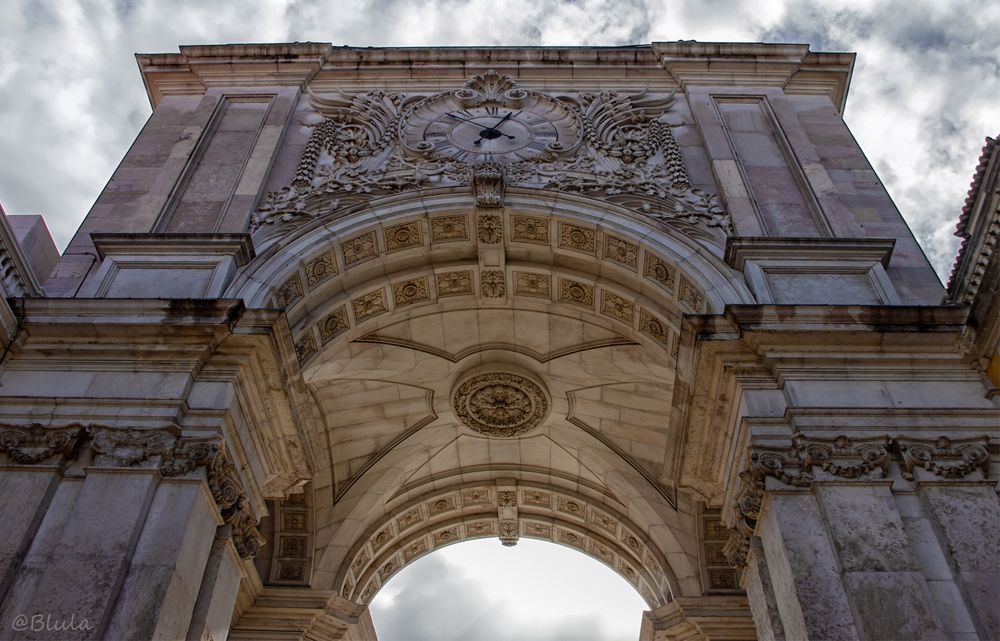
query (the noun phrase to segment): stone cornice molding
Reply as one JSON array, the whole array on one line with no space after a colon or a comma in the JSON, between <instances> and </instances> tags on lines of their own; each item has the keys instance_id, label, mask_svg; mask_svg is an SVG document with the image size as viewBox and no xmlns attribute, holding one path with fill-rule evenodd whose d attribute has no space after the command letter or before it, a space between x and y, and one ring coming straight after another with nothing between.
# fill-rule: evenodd
<instances>
[{"instance_id":1,"label":"stone cornice molding","mask_svg":"<svg viewBox=\"0 0 1000 641\"><path fill-rule=\"evenodd\" d=\"M812 260L834 259L843 260L864 260L881 263L884 267L888 267L896 240L892 238L808 238L738 237L732 236L727 239L724 260L732 267L738 270L743 270L746 262L766 258L779 257L783 260L793 259Z\"/></svg>"},{"instance_id":2,"label":"stone cornice molding","mask_svg":"<svg viewBox=\"0 0 1000 641\"><path fill-rule=\"evenodd\" d=\"M23 296L34 297L42 295L42 288L38 277L47 278L48 274L36 275L33 271L13 233L2 207L0 207L0 283L4 296Z\"/></svg>"},{"instance_id":3,"label":"stone cornice molding","mask_svg":"<svg viewBox=\"0 0 1000 641\"><path fill-rule=\"evenodd\" d=\"M774 86L784 88L787 93L795 93L827 95L841 113L844 109L855 59L854 53L812 53L806 44L716 43L691 42L652 42L652 48L663 66L684 92L691 86Z\"/></svg>"},{"instance_id":4,"label":"stone cornice molding","mask_svg":"<svg viewBox=\"0 0 1000 641\"><path fill-rule=\"evenodd\" d=\"M229 457L221 437L179 437L180 428L162 429L126 429L103 426L75 424L59 427L51 427L35 423L30 425L0 425L0 451L6 454L10 464L21 465L43 464L57 457L60 465L76 459L85 462L87 468L155 468L166 478L184 476L204 468L206 482L225 524L231 528L234 545L242 558L254 558L264 541L257 529L258 518L254 516L238 470Z\"/></svg>"},{"instance_id":5,"label":"stone cornice molding","mask_svg":"<svg viewBox=\"0 0 1000 641\"><path fill-rule=\"evenodd\" d=\"M841 435L833 438L809 436L797 432L786 447L778 443L754 445L747 450L745 468L740 472L725 516L730 525L732 532L724 551L730 563L738 568L746 565L750 541L759 518L766 492L778 488L810 490L816 482L839 482L888 480L892 474L892 463L898 463L903 480L960 480L981 481L987 479L990 456L988 435L953 440L946 436L933 438L883 434L878 436L852 437Z\"/></svg>"},{"instance_id":6,"label":"stone cornice molding","mask_svg":"<svg viewBox=\"0 0 1000 641\"><path fill-rule=\"evenodd\" d=\"M250 234L198 233L142 233L138 234L126 233L96 233L91 236L99 257L103 260L108 254L131 254L175 256L220 254L233 257L237 267L243 267L256 257Z\"/></svg>"},{"instance_id":7,"label":"stone cornice molding","mask_svg":"<svg viewBox=\"0 0 1000 641\"><path fill-rule=\"evenodd\" d=\"M494 67L502 71L531 68L531 77L573 80L582 68L588 69L588 76L601 77L600 69L645 68L637 76L637 83L648 85L658 64L682 89L695 85L744 85L784 87L789 93L826 94L842 112L855 59L854 53L811 53L807 45L787 44L666 42L620 47L438 47L370 48L336 47L328 43L302 43L250 44L181 46L178 53L135 54L153 108L167 95L199 95L213 87L303 87L328 71L334 76L357 75L369 67L373 73L408 79L416 67L436 68L443 77Z\"/></svg>"}]
</instances>

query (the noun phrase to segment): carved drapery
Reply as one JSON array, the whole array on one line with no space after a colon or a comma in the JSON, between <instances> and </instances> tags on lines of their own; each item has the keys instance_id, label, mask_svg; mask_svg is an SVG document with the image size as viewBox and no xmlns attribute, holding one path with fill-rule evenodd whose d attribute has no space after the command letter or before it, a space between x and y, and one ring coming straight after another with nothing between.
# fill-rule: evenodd
<instances>
[{"instance_id":1,"label":"carved drapery","mask_svg":"<svg viewBox=\"0 0 1000 641\"><path fill-rule=\"evenodd\" d=\"M234 545L242 558L254 558L264 540L257 530L258 520L254 517L236 467L226 453L222 439L217 437L195 438L178 437L179 429L126 429L76 424L60 427L52 427L33 424L28 426L7 425L0 427L0 452L6 453L9 463L20 465L34 465L49 462L58 463L81 459L89 454L91 467L133 468L138 467L158 469L164 477L179 477L204 467L208 487L225 523L231 527Z\"/></svg>"},{"instance_id":2,"label":"carved drapery","mask_svg":"<svg viewBox=\"0 0 1000 641\"><path fill-rule=\"evenodd\" d=\"M291 184L269 194L251 221L251 231L268 226L274 234L337 211L342 211L380 195L440 186L469 186L479 207L502 207L503 185L587 194L612 201L655 220L689 229L726 235L731 231L731 221L717 197L692 187L670 124L663 118L675 102L674 94L624 93L609 91L553 96L519 88L512 78L490 71L482 76L474 76L459 89L426 96L379 91L310 98L318 116ZM430 144L404 140L409 120L425 106L446 99L457 105L520 104L526 100L543 100L579 122L579 139L571 144L552 142L543 152L527 160L505 163L500 173L484 170L481 163L460 161L438 154Z\"/></svg>"},{"instance_id":3,"label":"carved drapery","mask_svg":"<svg viewBox=\"0 0 1000 641\"><path fill-rule=\"evenodd\" d=\"M773 479L791 488L810 488L815 481L886 479L890 472L890 463L898 462L905 480L918 480L915 471L919 468L926 471L925 479L961 479L979 471L984 479L988 472L989 451L987 436L953 441L944 435L936 439L884 436L860 438L841 436L831 439L806 436L800 433L793 436L788 448L752 448L748 455L748 465L739 475L740 485L731 504L733 526L723 553L734 567L746 566L750 542L759 518L768 478Z\"/></svg>"}]
</instances>

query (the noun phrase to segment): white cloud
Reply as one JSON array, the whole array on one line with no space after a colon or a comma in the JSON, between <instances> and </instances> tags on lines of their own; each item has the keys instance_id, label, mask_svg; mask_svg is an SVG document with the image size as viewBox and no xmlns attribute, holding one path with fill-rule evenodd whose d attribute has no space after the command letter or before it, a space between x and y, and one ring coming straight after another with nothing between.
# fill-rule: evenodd
<instances>
[{"instance_id":1,"label":"white cloud","mask_svg":"<svg viewBox=\"0 0 1000 641\"><path fill-rule=\"evenodd\" d=\"M636 591L619 575L598 561L566 547L535 540L522 540L514 548L503 547L497 539L483 539L450 546L413 562L390 580L373 601L371 611L380 641L468 641L569 641L637 638L645 604Z\"/></svg>"}]
</instances>

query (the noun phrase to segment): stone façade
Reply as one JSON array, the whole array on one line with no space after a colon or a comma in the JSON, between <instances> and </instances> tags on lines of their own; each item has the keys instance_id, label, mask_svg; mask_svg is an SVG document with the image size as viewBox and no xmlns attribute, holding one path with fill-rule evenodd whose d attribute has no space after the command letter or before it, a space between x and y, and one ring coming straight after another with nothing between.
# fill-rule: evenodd
<instances>
[{"instance_id":1,"label":"stone fa\u00e7ade","mask_svg":"<svg viewBox=\"0 0 1000 641\"><path fill-rule=\"evenodd\" d=\"M997 156L988 143L958 230L967 240L946 293L839 115L845 105L853 55L811 52L805 45L677 43L605 48L352 49L316 43L182 47L178 54L138 55L154 114L48 279L37 278L1 224L7 303L0 311L7 356L0 372L0 481L8 492L0 570L0 638L10 637L12 618L30 609L94 622L86 638L374 639L366 605L405 564L444 545L478 537L537 538L574 547L612 567L647 600L642 639L993 639L1000 633L997 614L997 354L1000 331L996 308ZM63 638L43 631L17 638Z\"/></svg>"}]
</instances>

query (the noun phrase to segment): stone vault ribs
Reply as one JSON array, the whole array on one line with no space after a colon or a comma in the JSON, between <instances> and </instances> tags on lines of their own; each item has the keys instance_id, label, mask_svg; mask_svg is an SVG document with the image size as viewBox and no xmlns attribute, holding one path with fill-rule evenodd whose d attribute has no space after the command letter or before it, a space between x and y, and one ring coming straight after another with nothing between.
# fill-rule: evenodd
<instances>
[{"instance_id":1,"label":"stone vault ribs","mask_svg":"<svg viewBox=\"0 0 1000 641\"><path fill-rule=\"evenodd\" d=\"M327 97L311 96L314 109L313 129L291 184L268 195L251 220L251 232L268 226L268 234L283 233L310 220L343 210L381 195L434 187L473 186L478 207L501 207L505 185L592 195L624 206L660 222L724 236L732 231L731 221L716 196L692 187L670 125L662 119L676 101L674 95L624 94L613 91L568 94L557 97L518 88L515 81L492 70L482 76L475 75L461 88L424 97L378 90ZM531 100L542 101L576 123L577 140L549 144L542 153L527 160L499 164L466 162L440 154L424 142L410 139L414 115L428 104L444 102L458 107L490 105L516 109Z\"/></svg>"}]
</instances>

